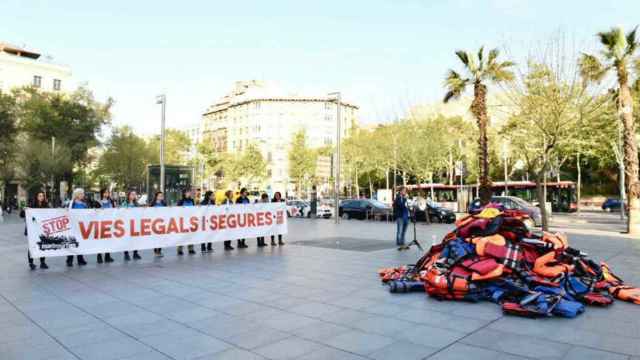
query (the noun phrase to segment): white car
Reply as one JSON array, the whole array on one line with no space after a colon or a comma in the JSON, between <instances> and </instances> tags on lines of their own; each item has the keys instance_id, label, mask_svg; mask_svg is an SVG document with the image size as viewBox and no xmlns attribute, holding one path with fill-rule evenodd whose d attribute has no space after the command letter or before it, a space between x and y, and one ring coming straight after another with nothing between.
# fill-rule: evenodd
<instances>
[{"instance_id":1,"label":"white car","mask_svg":"<svg viewBox=\"0 0 640 360\"><path fill-rule=\"evenodd\" d=\"M287 215L290 217L310 217L310 213L311 209L309 204L302 200L289 200L286 202L287 210Z\"/></svg>"},{"instance_id":2,"label":"white car","mask_svg":"<svg viewBox=\"0 0 640 360\"><path fill-rule=\"evenodd\" d=\"M332 217L334 212L332 207L330 205L326 204L320 204L317 209L317 217L321 217L327 219Z\"/></svg>"}]
</instances>

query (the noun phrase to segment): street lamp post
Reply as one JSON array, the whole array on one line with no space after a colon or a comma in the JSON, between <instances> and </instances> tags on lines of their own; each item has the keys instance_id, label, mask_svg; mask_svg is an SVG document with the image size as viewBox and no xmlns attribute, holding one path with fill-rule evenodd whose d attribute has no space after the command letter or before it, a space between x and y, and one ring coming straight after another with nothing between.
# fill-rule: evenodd
<instances>
[{"instance_id":1,"label":"street lamp post","mask_svg":"<svg viewBox=\"0 0 640 360\"><path fill-rule=\"evenodd\" d=\"M341 155L340 151L341 143L341 92L334 92L329 94L329 97L335 97L337 111L336 112L337 119L336 120L337 124L336 139L336 175L334 180L335 182L335 204L334 213L335 223L338 224L339 222L339 198L340 186L341 164Z\"/></svg>"},{"instance_id":2,"label":"street lamp post","mask_svg":"<svg viewBox=\"0 0 640 360\"><path fill-rule=\"evenodd\" d=\"M161 123L160 146L160 191L164 193L165 189L165 162L164 156L165 150L164 152L165 144L165 120L166 100L166 96L164 94L156 96L156 104L161 104Z\"/></svg>"}]
</instances>

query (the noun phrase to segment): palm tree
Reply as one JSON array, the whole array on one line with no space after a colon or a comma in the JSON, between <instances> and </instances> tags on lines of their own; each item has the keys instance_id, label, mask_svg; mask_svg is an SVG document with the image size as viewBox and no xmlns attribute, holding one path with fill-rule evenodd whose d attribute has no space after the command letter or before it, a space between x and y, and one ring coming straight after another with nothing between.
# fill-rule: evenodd
<instances>
[{"instance_id":1,"label":"palm tree","mask_svg":"<svg viewBox=\"0 0 640 360\"><path fill-rule=\"evenodd\" d=\"M480 168L479 178L480 188L479 192L481 203L485 204L489 202L492 196L491 183L489 177L489 164L488 151L487 128L489 121L486 102L487 90L486 82L499 83L514 80L514 75L510 68L515 64L510 61L499 62L497 59L500 52L496 49L491 50L485 60L484 53L484 47L481 47L476 55L460 50L455 53L464 66L465 76L453 70L448 71L445 82L447 92L444 98L445 103L458 98L462 95L469 85L473 85L474 97L470 109L477 122L479 133L478 144L479 148L478 157Z\"/></svg>"},{"instance_id":2,"label":"palm tree","mask_svg":"<svg viewBox=\"0 0 640 360\"><path fill-rule=\"evenodd\" d=\"M629 66L633 65L633 57L640 44L636 39L636 28L625 35L623 28L615 27L606 32L601 32L597 34L599 41L603 47L602 60L592 54L582 54L579 63L581 74L585 80L593 82L600 82L610 70L614 71L617 77L618 85L618 99L617 103L623 130L624 157L627 197L629 212L627 227L629 235L640 235L640 185L638 177L639 168L636 138L636 127L633 116L633 102L631 93L629 76L630 76Z\"/></svg>"}]
</instances>

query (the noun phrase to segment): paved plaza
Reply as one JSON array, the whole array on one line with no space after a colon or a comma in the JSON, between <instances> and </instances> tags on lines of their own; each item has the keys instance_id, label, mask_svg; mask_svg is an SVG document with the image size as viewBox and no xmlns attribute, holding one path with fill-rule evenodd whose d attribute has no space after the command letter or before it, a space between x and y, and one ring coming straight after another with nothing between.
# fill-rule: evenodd
<instances>
[{"instance_id":1,"label":"paved plaza","mask_svg":"<svg viewBox=\"0 0 640 360\"><path fill-rule=\"evenodd\" d=\"M478 304L436 301L421 293L394 295L381 286L376 273L377 268L415 262L419 254L415 250L399 253L393 245L394 225L353 220L336 225L330 220L292 219L286 246L256 249L254 239L248 239L249 249L224 253L218 243L213 254L176 257L174 249L165 249L165 258L155 260L150 251L143 251L143 260L124 263L121 254L115 254L116 263L97 265L94 255L88 256L89 266L67 268L61 258L48 259L50 270L28 271L23 224L14 216L0 225L0 359L103 359L453 359L640 359L640 306L619 302L606 309L590 307L576 319L549 318L535 320L504 316L498 305L487 303ZM630 283L640 285L640 241L618 236L620 224L601 222L591 233L570 218L558 218L557 225L567 229L572 245L589 253L593 258L606 260L621 277ZM428 245L435 239L439 240L452 225L418 225L417 234L423 244Z\"/></svg>"}]
</instances>

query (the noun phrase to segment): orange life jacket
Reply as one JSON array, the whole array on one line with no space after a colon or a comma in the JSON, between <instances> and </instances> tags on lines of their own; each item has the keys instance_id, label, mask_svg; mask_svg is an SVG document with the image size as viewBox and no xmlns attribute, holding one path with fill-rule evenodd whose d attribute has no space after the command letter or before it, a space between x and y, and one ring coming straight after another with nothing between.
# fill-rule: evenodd
<instances>
[{"instance_id":1,"label":"orange life jacket","mask_svg":"<svg viewBox=\"0 0 640 360\"><path fill-rule=\"evenodd\" d=\"M504 237L498 234L484 237L473 238L472 241L476 246L476 253L481 256L484 256L485 254L484 250L487 243L491 243L500 246L505 246L506 244Z\"/></svg>"},{"instance_id":2,"label":"orange life jacket","mask_svg":"<svg viewBox=\"0 0 640 360\"><path fill-rule=\"evenodd\" d=\"M556 253L553 251L551 251L537 258L534 264L533 272L539 275L549 278L554 278L563 273L570 272L573 270L573 265L569 265L556 262Z\"/></svg>"}]
</instances>

